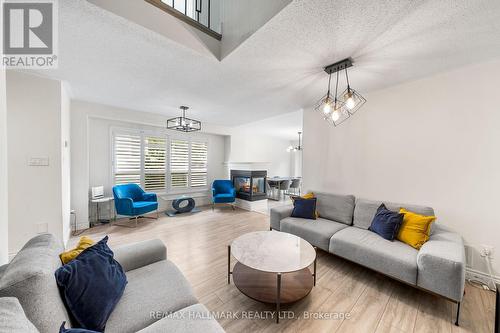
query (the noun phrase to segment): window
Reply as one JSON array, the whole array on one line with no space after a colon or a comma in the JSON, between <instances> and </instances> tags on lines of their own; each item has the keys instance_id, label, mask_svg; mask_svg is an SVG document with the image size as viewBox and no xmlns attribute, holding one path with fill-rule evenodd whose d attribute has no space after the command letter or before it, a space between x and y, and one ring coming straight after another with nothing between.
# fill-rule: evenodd
<instances>
[{"instance_id":1,"label":"window","mask_svg":"<svg viewBox=\"0 0 500 333\"><path fill-rule=\"evenodd\" d=\"M115 184L135 183L141 185L141 139L140 135L125 135L115 135L114 140L114 180Z\"/></svg>"},{"instance_id":2,"label":"window","mask_svg":"<svg viewBox=\"0 0 500 333\"><path fill-rule=\"evenodd\" d=\"M171 140L170 149L170 166L171 188L187 188L189 181L188 177L189 173L189 142L184 140Z\"/></svg>"},{"instance_id":3,"label":"window","mask_svg":"<svg viewBox=\"0 0 500 333\"><path fill-rule=\"evenodd\" d=\"M194 141L190 142L186 140L182 140L172 139L170 146L170 168L171 186L173 189L178 188L187 188L188 186L192 188L203 187L207 186L207 143Z\"/></svg>"},{"instance_id":4,"label":"window","mask_svg":"<svg viewBox=\"0 0 500 333\"><path fill-rule=\"evenodd\" d=\"M166 189L166 138L154 136L146 136L144 139L144 186L145 190L150 191L162 190Z\"/></svg>"},{"instance_id":5,"label":"window","mask_svg":"<svg viewBox=\"0 0 500 333\"><path fill-rule=\"evenodd\" d=\"M207 185L207 144L204 142L191 142L191 159L190 157L191 164L191 187L203 187Z\"/></svg>"},{"instance_id":6,"label":"window","mask_svg":"<svg viewBox=\"0 0 500 333\"><path fill-rule=\"evenodd\" d=\"M179 191L183 189L193 189L206 187L208 182L207 170L208 146L206 142L187 139L168 138L168 136L139 131L130 131L113 131L113 176L115 184L136 183L147 191Z\"/></svg>"}]
</instances>

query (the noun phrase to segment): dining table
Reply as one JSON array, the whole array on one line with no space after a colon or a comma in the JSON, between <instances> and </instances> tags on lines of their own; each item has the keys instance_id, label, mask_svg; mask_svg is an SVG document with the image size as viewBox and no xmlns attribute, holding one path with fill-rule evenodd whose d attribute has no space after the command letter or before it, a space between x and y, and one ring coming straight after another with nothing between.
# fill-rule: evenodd
<instances>
[{"instance_id":1,"label":"dining table","mask_svg":"<svg viewBox=\"0 0 500 333\"><path fill-rule=\"evenodd\" d=\"M276 176L272 177L268 177L267 180L269 186L273 191L272 191L273 193L276 188L277 192L277 196L276 196L272 194L268 197L268 199L278 201L282 200L281 199L281 193L280 186L281 188L281 183L285 181L293 181L291 180L298 178L296 177L289 177Z\"/></svg>"}]
</instances>

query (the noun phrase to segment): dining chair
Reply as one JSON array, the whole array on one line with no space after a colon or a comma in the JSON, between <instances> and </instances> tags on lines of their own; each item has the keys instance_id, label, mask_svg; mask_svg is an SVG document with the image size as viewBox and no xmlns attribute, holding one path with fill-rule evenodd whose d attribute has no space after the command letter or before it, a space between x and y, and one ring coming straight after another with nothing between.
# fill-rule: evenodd
<instances>
[{"instance_id":1,"label":"dining chair","mask_svg":"<svg viewBox=\"0 0 500 333\"><path fill-rule=\"evenodd\" d=\"M279 198L281 198L282 197L281 195L283 192L283 199L284 197L284 195L289 191L291 182L290 180L285 180L281 182L280 181L279 188Z\"/></svg>"},{"instance_id":2,"label":"dining chair","mask_svg":"<svg viewBox=\"0 0 500 333\"><path fill-rule=\"evenodd\" d=\"M273 181L273 180L268 178L266 182L266 186L267 196L269 199L275 200L279 200L279 186L279 182ZM274 195L276 191L278 194L278 196Z\"/></svg>"},{"instance_id":3,"label":"dining chair","mask_svg":"<svg viewBox=\"0 0 500 333\"><path fill-rule=\"evenodd\" d=\"M299 195L300 197L301 191L301 180L300 178L296 178L291 181L291 183L289 189L286 193L288 195Z\"/></svg>"}]
</instances>

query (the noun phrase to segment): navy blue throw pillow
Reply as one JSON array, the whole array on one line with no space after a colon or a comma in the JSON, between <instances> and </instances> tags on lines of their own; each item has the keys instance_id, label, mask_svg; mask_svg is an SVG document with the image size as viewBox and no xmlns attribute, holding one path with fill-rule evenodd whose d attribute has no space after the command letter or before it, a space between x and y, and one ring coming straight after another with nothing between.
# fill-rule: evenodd
<instances>
[{"instance_id":1,"label":"navy blue throw pillow","mask_svg":"<svg viewBox=\"0 0 500 333\"><path fill-rule=\"evenodd\" d=\"M98 332L89 330L78 328L70 328L66 329L65 327L65 323L67 322L63 322L60 328L60 329L59 333L100 333Z\"/></svg>"},{"instance_id":2,"label":"navy blue throw pillow","mask_svg":"<svg viewBox=\"0 0 500 333\"><path fill-rule=\"evenodd\" d=\"M113 257L113 253L107 245L108 235L94 245L86 249L72 261L56 270L55 275L57 283L65 302L67 308L76 321L79 327L89 330L103 332L108 318L123 294L127 281L126 276L121 266Z\"/></svg>"},{"instance_id":3,"label":"navy blue throw pillow","mask_svg":"<svg viewBox=\"0 0 500 333\"><path fill-rule=\"evenodd\" d=\"M316 219L316 206L317 198L306 199L302 198L296 198L293 203L294 207L292 212L291 217L295 217L309 219Z\"/></svg>"},{"instance_id":4,"label":"navy blue throw pillow","mask_svg":"<svg viewBox=\"0 0 500 333\"><path fill-rule=\"evenodd\" d=\"M388 210L384 204L381 204L377 210L377 212L375 215L369 228L369 230L376 233L385 239L392 241L396 236L401 225L403 220L404 214Z\"/></svg>"}]
</instances>

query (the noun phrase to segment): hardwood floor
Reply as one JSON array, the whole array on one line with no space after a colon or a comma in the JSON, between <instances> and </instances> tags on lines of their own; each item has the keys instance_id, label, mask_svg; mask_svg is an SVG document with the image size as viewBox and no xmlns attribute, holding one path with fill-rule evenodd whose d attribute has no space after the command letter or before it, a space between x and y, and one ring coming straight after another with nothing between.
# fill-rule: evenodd
<instances>
[{"instance_id":1,"label":"hardwood floor","mask_svg":"<svg viewBox=\"0 0 500 333\"><path fill-rule=\"evenodd\" d=\"M210 310L219 313L218 320L227 332L410 332L442 332L457 333L469 332L480 333L493 332L494 306L494 294L467 284L460 319L460 328L453 325L457 306L443 299L409 287L382 275L324 252L318 252L318 277L317 284L306 298L294 304L282 307L283 317L278 325L270 315L266 318L267 311L273 312L274 306L257 302L240 293L233 284L227 285L227 245L238 236L251 231L269 230L269 217L263 214L238 209L234 211L230 208L217 208L214 212L208 207L202 207L203 211L199 213L171 218L164 216L157 220L142 220L136 229L105 225L96 227L83 233L96 239L108 233L111 247L158 237L167 244L168 258L176 264L191 283L199 300ZM247 318L260 314L262 318ZM242 311L248 311L246 319ZM76 242L78 238L73 238L70 242Z\"/></svg>"}]
</instances>

